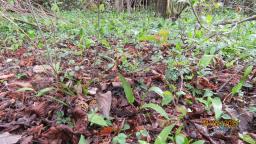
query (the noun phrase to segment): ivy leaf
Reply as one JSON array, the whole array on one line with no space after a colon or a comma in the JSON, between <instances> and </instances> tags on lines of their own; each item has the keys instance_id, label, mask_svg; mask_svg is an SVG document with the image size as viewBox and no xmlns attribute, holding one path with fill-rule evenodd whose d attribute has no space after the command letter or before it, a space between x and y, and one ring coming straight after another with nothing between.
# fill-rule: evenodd
<instances>
[{"instance_id":1,"label":"ivy leaf","mask_svg":"<svg viewBox=\"0 0 256 144\"><path fill-rule=\"evenodd\" d=\"M107 122L105 121L103 116L95 113L91 113L89 114L88 115L88 121L94 124L96 124L100 126L108 126Z\"/></svg>"},{"instance_id":2,"label":"ivy leaf","mask_svg":"<svg viewBox=\"0 0 256 144\"><path fill-rule=\"evenodd\" d=\"M153 143L156 144L165 144L167 140L168 136L175 125L174 124L169 126L168 126L163 129L157 137L155 142Z\"/></svg>"},{"instance_id":3,"label":"ivy leaf","mask_svg":"<svg viewBox=\"0 0 256 144\"><path fill-rule=\"evenodd\" d=\"M216 120L220 119L222 114L223 114L222 107L222 103L219 97L214 97L216 98L212 99L212 103L215 114L215 119L218 119Z\"/></svg>"},{"instance_id":4,"label":"ivy leaf","mask_svg":"<svg viewBox=\"0 0 256 144\"><path fill-rule=\"evenodd\" d=\"M169 116L168 115L162 107L156 104L152 103L147 103L149 104L144 104L141 108L141 109L150 108L154 110L159 113L159 114L167 119L169 119Z\"/></svg>"},{"instance_id":5,"label":"ivy leaf","mask_svg":"<svg viewBox=\"0 0 256 144\"><path fill-rule=\"evenodd\" d=\"M119 73L118 75L119 75L120 80L122 84L122 86L124 89L125 95L129 103L132 104L134 103L135 97L134 97L132 89L128 81Z\"/></svg>"}]
</instances>

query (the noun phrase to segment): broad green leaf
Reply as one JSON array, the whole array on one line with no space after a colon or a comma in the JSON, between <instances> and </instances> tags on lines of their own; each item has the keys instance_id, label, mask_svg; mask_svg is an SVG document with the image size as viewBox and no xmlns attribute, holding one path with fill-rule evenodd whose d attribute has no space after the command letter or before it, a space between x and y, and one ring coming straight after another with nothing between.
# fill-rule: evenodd
<instances>
[{"instance_id":1,"label":"broad green leaf","mask_svg":"<svg viewBox=\"0 0 256 144\"><path fill-rule=\"evenodd\" d=\"M88 121L94 124L96 124L100 126L108 126L107 121L105 121L103 116L96 113L91 113L89 114L88 115Z\"/></svg>"},{"instance_id":2,"label":"broad green leaf","mask_svg":"<svg viewBox=\"0 0 256 144\"><path fill-rule=\"evenodd\" d=\"M123 133L119 133L116 137L113 138L112 143L115 144L126 144L126 141L127 135Z\"/></svg>"},{"instance_id":3,"label":"broad green leaf","mask_svg":"<svg viewBox=\"0 0 256 144\"><path fill-rule=\"evenodd\" d=\"M34 39L36 35L36 32L33 30L28 30L28 34L30 38Z\"/></svg>"},{"instance_id":4,"label":"broad green leaf","mask_svg":"<svg viewBox=\"0 0 256 144\"><path fill-rule=\"evenodd\" d=\"M237 85L232 88L232 94L236 94L237 93L241 90L244 83L244 81L240 81Z\"/></svg>"},{"instance_id":5,"label":"broad green leaf","mask_svg":"<svg viewBox=\"0 0 256 144\"><path fill-rule=\"evenodd\" d=\"M137 141L140 143L138 144L150 144L148 142L141 140Z\"/></svg>"},{"instance_id":6,"label":"broad green leaf","mask_svg":"<svg viewBox=\"0 0 256 144\"><path fill-rule=\"evenodd\" d=\"M33 88L25 87L23 88L21 88L16 91L17 92L21 92L30 91L34 91L34 89Z\"/></svg>"},{"instance_id":7,"label":"broad green leaf","mask_svg":"<svg viewBox=\"0 0 256 144\"><path fill-rule=\"evenodd\" d=\"M132 89L128 81L119 73L119 77L122 84L122 86L124 89L125 94L127 99L130 104L133 104L135 99L135 97L134 97Z\"/></svg>"},{"instance_id":8,"label":"broad green leaf","mask_svg":"<svg viewBox=\"0 0 256 144\"><path fill-rule=\"evenodd\" d=\"M188 144L188 139L182 134L178 134L175 136L175 140L176 144Z\"/></svg>"},{"instance_id":9,"label":"broad green leaf","mask_svg":"<svg viewBox=\"0 0 256 144\"><path fill-rule=\"evenodd\" d=\"M82 136L81 134L80 139L78 144L88 144L88 143L83 135Z\"/></svg>"},{"instance_id":10,"label":"broad green leaf","mask_svg":"<svg viewBox=\"0 0 256 144\"><path fill-rule=\"evenodd\" d=\"M147 103L149 104L144 104L141 108L141 109L150 108L154 110L159 113L159 114L167 119L169 119L169 116L168 115L162 107L156 104L152 103Z\"/></svg>"},{"instance_id":11,"label":"broad green leaf","mask_svg":"<svg viewBox=\"0 0 256 144\"><path fill-rule=\"evenodd\" d=\"M218 97L214 97L216 98L212 99L212 104L215 114L215 119L219 120L220 119L222 114L223 114L222 107L222 103L220 98Z\"/></svg>"},{"instance_id":12,"label":"broad green leaf","mask_svg":"<svg viewBox=\"0 0 256 144\"><path fill-rule=\"evenodd\" d=\"M171 92L169 91L164 91L163 96L163 98L161 102L162 105L167 105L173 100L173 96Z\"/></svg>"},{"instance_id":13,"label":"broad green leaf","mask_svg":"<svg viewBox=\"0 0 256 144\"><path fill-rule=\"evenodd\" d=\"M151 91L152 91L163 97L163 91L158 87L152 87L148 90Z\"/></svg>"},{"instance_id":14,"label":"broad green leaf","mask_svg":"<svg viewBox=\"0 0 256 144\"><path fill-rule=\"evenodd\" d=\"M36 95L38 97L42 96L48 93L53 90L54 90L54 87L49 87L45 88L39 91Z\"/></svg>"},{"instance_id":15,"label":"broad green leaf","mask_svg":"<svg viewBox=\"0 0 256 144\"><path fill-rule=\"evenodd\" d=\"M213 19L212 15L207 15L206 17L206 21L209 25L211 23Z\"/></svg>"},{"instance_id":16,"label":"broad green leaf","mask_svg":"<svg viewBox=\"0 0 256 144\"><path fill-rule=\"evenodd\" d=\"M199 140L192 143L193 144L204 144L206 142L203 140Z\"/></svg>"},{"instance_id":17,"label":"broad green leaf","mask_svg":"<svg viewBox=\"0 0 256 144\"><path fill-rule=\"evenodd\" d=\"M99 8L101 12L105 10L105 8L104 4L100 4Z\"/></svg>"},{"instance_id":18,"label":"broad green leaf","mask_svg":"<svg viewBox=\"0 0 256 144\"><path fill-rule=\"evenodd\" d=\"M235 94L239 92L242 88L246 81L246 80L251 72L252 72L253 66L248 66L250 67L247 67L242 78L238 84L232 88L232 94Z\"/></svg>"},{"instance_id":19,"label":"broad green leaf","mask_svg":"<svg viewBox=\"0 0 256 144\"><path fill-rule=\"evenodd\" d=\"M153 143L156 144L166 144L166 143L168 136L175 125L174 124L169 126L168 126L163 129L157 137L155 142Z\"/></svg>"},{"instance_id":20,"label":"broad green leaf","mask_svg":"<svg viewBox=\"0 0 256 144\"><path fill-rule=\"evenodd\" d=\"M242 135L243 134L239 134L239 136L243 141L248 143L249 144L256 144L256 139L253 139L250 135L246 134Z\"/></svg>"},{"instance_id":21,"label":"broad green leaf","mask_svg":"<svg viewBox=\"0 0 256 144\"><path fill-rule=\"evenodd\" d=\"M199 64L199 66L203 67L207 67L211 62L214 56L215 55L205 55L200 59Z\"/></svg>"},{"instance_id":22,"label":"broad green leaf","mask_svg":"<svg viewBox=\"0 0 256 144\"><path fill-rule=\"evenodd\" d=\"M243 78L245 81L251 72L252 72L253 66L248 66L250 67L247 67L244 73Z\"/></svg>"},{"instance_id":23,"label":"broad green leaf","mask_svg":"<svg viewBox=\"0 0 256 144\"><path fill-rule=\"evenodd\" d=\"M140 42L141 41L154 41L155 39L156 38L152 35L143 35L138 38Z\"/></svg>"},{"instance_id":24,"label":"broad green leaf","mask_svg":"<svg viewBox=\"0 0 256 144\"><path fill-rule=\"evenodd\" d=\"M182 114L184 117L187 113L187 110L185 106L183 105L179 106L176 106L176 108L177 112L183 113Z\"/></svg>"}]
</instances>

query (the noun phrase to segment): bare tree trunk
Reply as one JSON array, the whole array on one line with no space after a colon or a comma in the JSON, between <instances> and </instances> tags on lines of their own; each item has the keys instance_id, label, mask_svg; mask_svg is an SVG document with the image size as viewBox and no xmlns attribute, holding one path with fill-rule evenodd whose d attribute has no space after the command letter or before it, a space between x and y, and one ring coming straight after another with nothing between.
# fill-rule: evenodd
<instances>
[{"instance_id":1,"label":"bare tree trunk","mask_svg":"<svg viewBox=\"0 0 256 144\"><path fill-rule=\"evenodd\" d=\"M167 12L166 14L167 6L167 0L157 0L157 11L158 15L159 15L163 17L167 17Z\"/></svg>"},{"instance_id":2,"label":"bare tree trunk","mask_svg":"<svg viewBox=\"0 0 256 144\"><path fill-rule=\"evenodd\" d=\"M131 1L130 0L126 0L127 9L128 13L131 13Z\"/></svg>"},{"instance_id":3,"label":"bare tree trunk","mask_svg":"<svg viewBox=\"0 0 256 144\"><path fill-rule=\"evenodd\" d=\"M123 10L123 6L124 6L123 0L115 0L115 9L118 11L122 11Z\"/></svg>"}]
</instances>

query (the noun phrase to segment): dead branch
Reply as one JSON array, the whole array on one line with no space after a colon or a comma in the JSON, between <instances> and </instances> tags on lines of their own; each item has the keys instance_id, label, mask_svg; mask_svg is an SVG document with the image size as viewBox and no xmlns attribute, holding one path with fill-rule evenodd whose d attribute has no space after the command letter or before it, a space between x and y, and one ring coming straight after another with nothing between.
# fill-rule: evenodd
<instances>
[{"instance_id":1,"label":"dead branch","mask_svg":"<svg viewBox=\"0 0 256 144\"><path fill-rule=\"evenodd\" d=\"M221 22L217 24L215 24L215 26L226 25L231 24L232 27L239 24L250 21L252 21L256 20L256 15L254 15L252 16L239 21L235 20L237 21L227 21Z\"/></svg>"},{"instance_id":2,"label":"dead branch","mask_svg":"<svg viewBox=\"0 0 256 144\"><path fill-rule=\"evenodd\" d=\"M193 13L196 18L197 21L200 26L201 27L209 31L211 31L209 29L202 24L200 19L193 6L191 0L189 2L189 4Z\"/></svg>"},{"instance_id":3,"label":"dead branch","mask_svg":"<svg viewBox=\"0 0 256 144\"><path fill-rule=\"evenodd\" d=\"M29 22L18 19L14 18L13 20L20 23L24 24L29 25L35 29L39 29L37 25L32 23L29 23ZM41 31L48 32L50 31L44 27L40 28L43 30Z\"/></svg>"}]
</instances>

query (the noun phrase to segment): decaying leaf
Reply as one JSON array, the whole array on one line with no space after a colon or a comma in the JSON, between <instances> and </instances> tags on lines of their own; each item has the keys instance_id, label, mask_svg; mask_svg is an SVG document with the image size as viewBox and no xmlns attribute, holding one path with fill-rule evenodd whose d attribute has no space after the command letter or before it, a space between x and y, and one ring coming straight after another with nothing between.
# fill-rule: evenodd
<instances>
[{"instance_id":1,"label":"decaying leaf","mask_svg":"<svg viewBox=\"0 0 256 144\"><path fill-rule=\"evenodd\" d=\"M15 74L7 74L5 75L0 75L0 80L6 80L7 79L15 76Z\"/></svg>"},{"instance_id":2,"label":"decaying leaf","mask_svg":"<svg viewBox=\"0 0 256 144\"><path fill-rule=\"evenodd\" d=\"M22 136L20 135L14 135L7 132L0 134L0 143L3 144L12 144L16 143L20 140Z\"/></svg>"},{"instance_id":3,"label":"decaying leaf","mask_svg":"<svg viewBox=\"0 0 256 144\"><path fill-rule=\"evenodd\" d=\"M37 65L33 67L33 72L36 73L46 73L50 71L52 71L52 67L49 65Z\"/></svg>"},{"instance_id":4,"label":"decaying leaf","mask_svg":"<svg viewBox=\"0 0 256 144\"><path fill-rule=\"evenodd\" d=\"M96 97L98 105L99 108L102 113L105 117L109 117L110 109L111 109L112 95L111 91L109 91L105 93L99 93Z\"/></svg>"}]
</instances>

